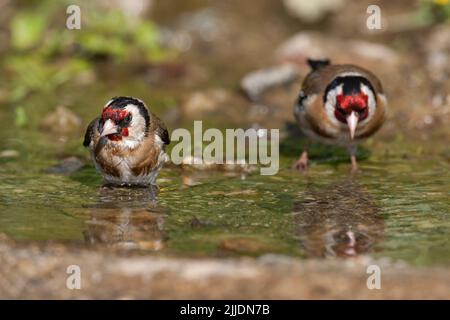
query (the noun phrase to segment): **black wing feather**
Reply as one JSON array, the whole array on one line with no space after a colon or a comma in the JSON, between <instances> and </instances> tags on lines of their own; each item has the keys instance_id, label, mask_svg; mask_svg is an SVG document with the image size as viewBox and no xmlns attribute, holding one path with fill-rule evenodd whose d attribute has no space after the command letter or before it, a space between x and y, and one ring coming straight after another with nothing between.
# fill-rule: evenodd
<instances>
[{"instance_id":1,"label":"black wing feather","mask_svg":"<svg viewBox=\"0 0 450 320\"><path fill-rule=\"evenodd\" d=\"M165 127L161 127L161 126L157 129L157 133L158 135L164 143L165 145L169 145L171 141L170 140L169 134L167 129Z\"/></svg>"},{"instance_id":2,"label":"black wing feather","mask_svg":"<svg viewBox=\"0 0 450 320\"><path fill-rule=\"evenodd\" d=\"M166 145L170 144L171 141L170 140L169 133L165 125L157 116L152 113L151 112L151 116L153 120L154 131L161 139L164 143Z\"/></svg>"},{"instance_id":3,"label":"black wing feather","mask_svg":"<svg viewBox=\"0 0 450 320\"><path fill-rule=\"evenodd\" d=\"M88 126L85 135L83 145L85 147L89 147L94 135L94 131L97 126L98 126L98 122L100 118L95 118Z\"/></svg>"}]
</instances>

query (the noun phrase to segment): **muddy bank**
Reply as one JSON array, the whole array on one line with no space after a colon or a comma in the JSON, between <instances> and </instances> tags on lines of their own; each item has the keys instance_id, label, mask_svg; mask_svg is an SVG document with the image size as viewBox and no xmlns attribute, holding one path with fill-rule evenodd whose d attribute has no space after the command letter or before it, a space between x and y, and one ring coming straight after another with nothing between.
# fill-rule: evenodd
<instances>
[{"instance_id":1,"label":"muddy bank","mask_svg":"<svg viewBox=\"0 0 450 320\"><path fill-rule=\"evenodd\" d=\"M103 299L131 299L135 298L148 299L447 299L450 295L450 271L438 268L430 269L417 269L383 260L375 261L367 257L361 257L349 260L311 260L305 261L280 255L265 255L256 259L249 258L223 259L195 259L131 255L127 256L113 252L95 251L52 244L41 247L18 245L10 242L0 244L0 255L2 259L0 271L0 298L38 298L61 299L69 298L80 299L92 298ZM69 265L78 265L81 269L81 290L69 290L66 286L67 277L66 270ZM366 273L367 265L378 264L381 269L381 290L369 290L366 285L369 274Z\"/></svg>"}]
</instances>

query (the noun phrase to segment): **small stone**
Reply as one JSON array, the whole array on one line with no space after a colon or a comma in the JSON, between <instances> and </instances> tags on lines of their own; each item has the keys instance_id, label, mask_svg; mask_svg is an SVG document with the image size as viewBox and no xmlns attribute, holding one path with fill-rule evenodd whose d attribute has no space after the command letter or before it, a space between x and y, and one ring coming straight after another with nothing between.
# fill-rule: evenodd
<instances>
[{"instance_id":1,"label":"small stone","mask_svg":"<svg viewBox=\"0 0 450 320\"><path fill-rule=\"evenodd\" d=\"M182 105L181 108L184 114L190 117L198 117L204 115L204 113L210 113L215 111L221 108L226 106L234 100L231 93L224 89L210 89L205 91L198 91L191 94Z\"/></svg>"},{"instance_id":2,"label":"small stone","mask_svg":"<svg viewBox=\"0 0 450 320\"><path fill-rule=\"evenodd\" d=\"M4 233L0 233L0 241L8 241L11 239Z\"/></svg>"},{"instance_id":3,"label":"small stone","mask_svg":"<svg viewBox=\"0 0 450 320\"><path fill-rule=\"evenodd\" d=\"M316 22L323 18L327 13L334 12L341 8L345 4L345 0L317 0L313 1L307 0L283 0L284 5L289 14L302 20L303 21L310 23Z\"/></svg>"},{"instance_id":4,"label":"small stone","mask_svg":"<svg viewBox=\"0 0 450 320\"><path fill-rule=\"evenodd\" d=\"M298 77L298 70L294 65L290 64L282 64L282 65L260 70L254 71L246 75L241 81L241 86L244 91L247 95L252 101L257 101L265 91L271 88L288 84L294 82Z\"/></svg>"},{"instance_id":5,"label":"small stone","mask_svg":"<svg viewBox=\"0 0 450 320\"><path fill-rule=\"evenodd\" d=\"M82 121L80 117L70 110L64 107L60 106L56 108L56 110L48 114L43 120L40 125L40 129L44 131L65 135L72 134L78 132L82 127Z\"/></svg>"},{"instance_id":6,"label":"small stone","mask_svg":"<svg viewBox=\"0 0 450 320\"><path fill-rule=\"evenodd\" d=\"M156 251L160 250L164 247L163 242L163 241L159 239L157 240L153 240L139 241L138 244L139 249L143 250Z\"/></svg>"},{"instance_id":7,"label":"small stone","mask_svg":"<svg viewBox=\"0 0 450 320\"><path fill-rule=\"evenodd\" d=\"M182 162L182 166L184 167L188 167L193 168L199 170L210 170L215 169L218 167L215 163L208 161L202 159L197 157L191 156L190 155L183 158Z\"/></svg>"},{"instance_id":8,"label":"small stone","mask_svg":"<svg viewBox=\"0 0 450 320\"><path fill-rule=\"evenodd\" d=\"M449 40L450 34L450 28L447 23L435 28L434 29L427 38L424 46L426 51L426 66L430 77L433 81L438 82L444 82L449 77L450 73L450 44Z\"/></svg>"},{"instance_id":9,"label":"small stone","mask_svg":"<svg viewBox=\"0 0 450 320\"><path fill-rule=\"evenodd\" d=\"M284 42L276 51L276 56L277 60L295 63L301 67L306 67L306 59L330 59L334 63L349 63L369 67L378 67L386 65L390 68L400 62L399 56L395 51L385 44L362 41L348 40L337 37L332 37L319 32L299 32ZM384 64L379 64L381 60Z\"/></svg>"},{"instance_id":10,"label":"small stone","mask_svg":"<svg viewBox=\"0 0 450 320\"><path fill-rule=\"evenodd\" d=\"M131 19L141 19L153 8L155 0L141 0L137 1L119 0L110 0L108 1L99 1L98 4L103 7L107 9L112 9L110 8L118 9Z\"/></svg>"},{"instance_id":11,"label":"small stone","mask_svg":"<svg viewBox=\"0 0 450 320\"><path fill-rule=\"evenodd\" d=\"M16 158L20 156L19 152L15 150L4 150L0 152L0 158Z\"/></svg>"},{"instance_id":12,"label":"small stone","mask_svg":"<svg viewBox=\"0 0 450 320\"><path fill-rule=\"evenodd\" d=\"M372 60L378 60L384 63L395 64L400 60L399 56L394 50L383 44L379 44L366 41L350 41L348 45L351 51L358 56L365 59Z\"/></svg>"},{"instance_id":13,"label":"small stone","mask_svg":"<svg viewBox=\"0 0 450 320\"><path fill-rule=\"evenodd\" d=\"M329 58L330 54L328 50L327 41L321 33L317 32L299 32L282 43L276 51L276 56L278 60L285 61L291 61L299 63L305 63L307 58L316 59L324 59Z\"/></svg>"},{"instance_id":14,"label":"small stone","mask_svg":"<svg viewBox=\"0 0 450 320\"><path fill-rule=\"evenodd\" d=\"M270 251L271 248L267 245L255 239L240 237L230 238L224 239L220 242L219 247L221 250L230 251L238 253L260 253L266 251Z\"/></svg>"},{"instance_id":15,"label":"small stone","mask_svg":"<svg viewBox=\"0 0 450 320\"><path fill-rule=\"evenodd\" d=\"M64 159L58 164L52 167L50 167L47 171L48 173L57 174L63 174L67 175L72 174L80 170L85 166L85 162L82 160L76 157L72 156Z\"/></svg>"},{"instance_id":16,"label":"small stone","mask_svg":"<svg viewBox=\"0 0 450 320\"><path fill-rule=\"evenodd\" d=\"M182 182L184 186L190 187L202 184L199 180L194 177L185 175L183 175L182 178Z\"/></svg>"},{"instance_id":17,"label":"small stone","mask_svg":"<svg viewBox=\"0 0 450 320\"><path fill-rule=\"evenodd\" d=\"M257 171L257 166L255 165L249 164L244 160L239 160L241 161L230 162L224 163L223 167L225 171L240 172L244 172L249 173Z\"/></svg>"}]
</instances>

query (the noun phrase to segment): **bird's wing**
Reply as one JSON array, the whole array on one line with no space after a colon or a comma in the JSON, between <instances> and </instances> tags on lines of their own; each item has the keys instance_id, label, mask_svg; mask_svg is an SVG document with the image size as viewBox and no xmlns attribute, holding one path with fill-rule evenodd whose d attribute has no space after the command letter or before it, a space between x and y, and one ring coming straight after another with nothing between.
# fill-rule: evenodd
<instances>
[{"instance_id":1,"label":"bird's wing","mask_svg":"<svg viewBox=\"0 0 450 320\"><path fill-rule=\"evenodd\" d=\"M85 135L83 145L85 147L89 147L89 146L94 138L96 128L98 128L98 124L100 117L96 118L88 125Z\"/></svg>"},{"instance_id":2,"label":"bird's wing","mask_svg":"<svg viewBox=\"0 0 450 320\"><path fill-rule=\"evenodd\" d=\"M151 122L148 135L141 143L138 148L129 151L129 156L133 158L133 165L131 169L136 176L145 175L149 174L159 165L161 149L157 145L155 138L156 134L166 146L170 143L169 133L163 122L155 115L151 112Z\"/></svg>"},{"instance_id":3,"label":"bird's wing","mask_svg":"<svg viewBox=\"0 0 450 320\"><path fill-rule=\"evenodd\" d=\"M170 144L170 140L169 133L165 125L158 117L153 114L152 115L153 119L153 123L155 132L161 139L165 145L166 145Z\"/></svg>"}]
</instances>

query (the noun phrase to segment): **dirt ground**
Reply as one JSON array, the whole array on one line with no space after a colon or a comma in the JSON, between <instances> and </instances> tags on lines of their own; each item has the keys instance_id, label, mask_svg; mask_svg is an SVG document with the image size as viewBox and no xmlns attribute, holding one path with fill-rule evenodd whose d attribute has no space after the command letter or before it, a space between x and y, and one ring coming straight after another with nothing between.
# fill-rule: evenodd
<instances>
[{"instance_id":1,"label":"dirt ground","mask_svg":"<svg viewBox=\"0 0 450 320\"><path fill-rule=\"evenodd\" d=\"M450 295L450 271L438 268L428 269L411 268L405 265L384 260L374 261L364 256L350 260L310 260L306 261L279 255L266 255L259 258L213 259L192 259L133 255L83 249L54 244L26 246L9 242L0 243L1 267L0 272L0 297L8 299L197 299L447 299ZM71 274L66 273L69 265L79 265L81 273L81 289L69 290L65 284ZM368 290L367 279L373 273L367 273L368 265L379 265L381 272L381 289Z\"/></svg>"}]
</instances>

